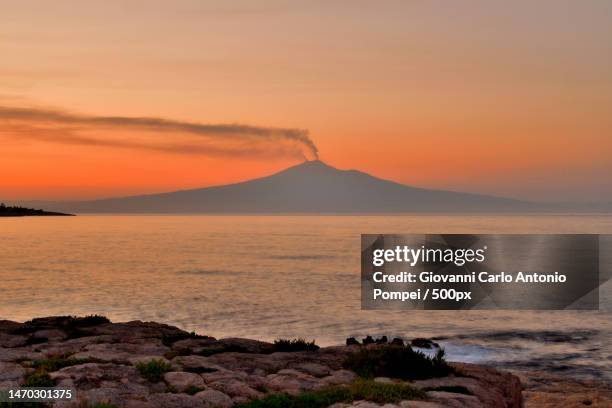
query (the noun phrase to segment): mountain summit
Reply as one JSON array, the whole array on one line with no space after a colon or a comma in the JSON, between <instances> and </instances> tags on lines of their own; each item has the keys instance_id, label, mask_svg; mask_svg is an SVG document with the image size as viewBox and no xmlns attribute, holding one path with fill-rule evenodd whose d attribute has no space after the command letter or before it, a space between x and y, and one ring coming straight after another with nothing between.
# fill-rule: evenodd
<instances>
[{"instance_id":1,"label":"mountain summit","mask_svg":"<svg viewBox=\"0 0 612 408\"><path fill-rule=\"evenodd\" d=\"M317 160L313 160L291 167L272 175L234 184L173 192L89 201L54 203L50 208L73 212L124 213L331 213L396 213L425 212L487 212L521 211L533 209L533 204L510 199L482 195L416 188L381 179L356 170L340 170Z\"/></svg>"}]
</instances>

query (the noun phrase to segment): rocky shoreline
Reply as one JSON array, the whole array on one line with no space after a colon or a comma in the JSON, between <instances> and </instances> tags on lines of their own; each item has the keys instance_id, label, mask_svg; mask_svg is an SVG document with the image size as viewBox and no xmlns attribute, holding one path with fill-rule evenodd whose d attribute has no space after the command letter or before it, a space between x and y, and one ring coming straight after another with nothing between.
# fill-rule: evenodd
<instances>
[{"instance_id":1,"label":"rocky shoreline","mask_svg":"<svg viewBox=\"0 0 612 408\"><path fill-rule=\"evenodd\" d=\"M151 322L112 323L99 315L80 318L63 316L42 318L23 323L0 320L0 390L15 387L52 386L76 389L77 400L54 403L55 407L83 407L102 408L125 407L240 407L255 408L294 406L304 407L321 406L373 408L382 406L386 408L487 407L609 407L612 400L612 385L592 380L581 380L547 372L501 371L479 365L444 362L445 371L429 376L425 371L431 366L415 367L407 379L398 369L409 363L384 368L394 375L374 373L366 380L360 377L359 365L347 365L347 361L361 361L354 356L373 356L375 364L382 356L381 351L436 350L437 344L427 339L417 338L410 341L411 347L404 346L404 340L383 338L347 339L347 346L318 348L313 342L297 341L263 342L255 340L234 338L217 339L184 331L172 326ZM304 398L313 398L347 389L340 401L325 405L304 403ZM277 396L286 396L300 403L291 404L291 399L275 405L266 400Z\"/></svg>"},{"instance_id":2,"label":"rocky shoreline","mask_svg":"<svg viewBox=\"0 0 612 408\"><path fill-rule=\"evenodd\" d=\"M172 326L151 322L112 323L100 316L78 317L52 317L36 319L23 323L0 321L0 389L22 386L47 386L68 387L76 390L77 398L71 401L55 402L55 407L227 407L236 406L267 407L274 398L283 398L296 406L304 406L304 401L332 401L335 408L351 406L365 408L382 406L411 408L460 407L498 407L517 408L523 406L521 384L516 375L477 365L456 363L422 358L409 347L381 339L364 343L350 340L351 345L319 348L315 344L302 341L284 341L272 343L236 338L219 339L187 332ZM411 372L406 367L380 364L372 356L383 361L390 352L394 359L413 358L415 362L434 371L430 379L422 369ZM373 367L374 375L364 378L362 370ZM379 375L388 371L398 377Z\"/></svg>"}]
</instances>

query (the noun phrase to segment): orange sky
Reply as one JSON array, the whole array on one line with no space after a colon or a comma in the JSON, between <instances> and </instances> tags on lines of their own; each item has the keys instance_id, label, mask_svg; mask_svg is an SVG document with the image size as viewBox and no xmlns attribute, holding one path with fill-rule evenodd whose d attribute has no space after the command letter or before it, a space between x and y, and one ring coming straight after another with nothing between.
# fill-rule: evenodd
<instances>
[{"instance_id":1,"label":"orange sky","mask_svg":"<svg viewBox=\"0 0 612 408\"><path fill-rule=\"evenodd\" d=\"M57 110L83 116L155 117L200 124L245 124L266 128L307 129L325 162L340 168L354 168L407 184L543 200L612 200L612 9L608 1L470 2L401 1L316 1L301 3L285 1L239 2L166 1L94 2L67 1L47 2L21 1L4 4L0 19L0 107ZM233 140L206 134L204 140L231 150L224 155L137 148L58 142L69 133L134 144L202 143L195 136L167 130L153 134L148 130L91 124L8 119L0 117L0 199L87 198L172 190L238 181L271 173L298 162L294 144L286 141ZM257 147L258 154L230 154L232 149L245 147Z\"/></svg>"}]
</instances>

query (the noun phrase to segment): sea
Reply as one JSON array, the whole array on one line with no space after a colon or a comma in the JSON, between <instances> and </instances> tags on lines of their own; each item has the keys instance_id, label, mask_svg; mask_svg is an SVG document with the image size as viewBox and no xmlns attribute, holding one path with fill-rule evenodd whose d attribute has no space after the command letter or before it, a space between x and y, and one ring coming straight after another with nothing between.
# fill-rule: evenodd
<instances>
[{"instance_id":1,"label":"sea","mask_svg":"<svg viewBox=\"0 0 612 408\"><path fill-rule=\"evenodd\" d=\"M0 319L23 321L42 316L102 314L114 321L144 320L168 323L186 330L216 337L245 337L266 340L301 337L325 345L343 344L347 337L383 336L409 338L422 337L435 338L445 350L449 360L479 363L504 368L558 372L570 377L612 381L612 282L600 287L600 311L421 311L361 311L360 292L360 235L384 233L589 233L612 234L612 216L563 214L545 215L455 215L306 216L104 215L81 215L74 217L44 217L0 218Z\"/></svg>"}]
</instances>

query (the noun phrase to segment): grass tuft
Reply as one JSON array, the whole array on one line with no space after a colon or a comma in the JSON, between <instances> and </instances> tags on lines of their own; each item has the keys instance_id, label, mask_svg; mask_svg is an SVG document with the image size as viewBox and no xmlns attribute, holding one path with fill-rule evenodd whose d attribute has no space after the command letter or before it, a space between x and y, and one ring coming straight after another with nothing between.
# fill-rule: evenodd
<instances>
[{"instance_id":1,"label":"grass tuft","mask_svg":"<svg viewBox=\"0 0 612 408\"><path fill-rule=\"evenodd\" d=\"M70 354L61 354L63 355L53 356L45 359L35 360L25 365L29 367L34 368L33 372L26 376L24 384L24 387L53 387L55 382L50 378L49 373L50 372L56 371L65 367L93 362L93 359L78 359L69 357Z\"/></svg>"},{"instance_id":2,"label":"grass tuft","mask_svg":"<svg viewBox=\"0 0 612 408\"><path fill-rule=\"evenodd\" d=\"M425 399L425 393L419 389L406 384L387 384L379 383L369 380L358 380L346 386L332 386L319 390L305 393L295 396L291 396L284 394L275 394L269 395L261 399L238 405L239 408L322 408L327 407L336 403L349 403L359 400L365 400L377 403L396 403L403 400Z\"/></svg>"},{"instance_id":3,"label":"grass tuft","mask_svg":"<svg viewBox=\"0 0 612 408\"><path fill-rule=\"evenodd\" d=\"M344 368L352 370L360 376L366 378L381 377L386 377L397 378L405 380L415 380L446 376L453 372L452 368L446 363L444 350L440 349L435 357L428 357L422 352L413 350L410 346L388 345L363 348L347 357L343 364Z\"/></svg>"},{"instance_id":4,"label":"grass tuft","mask_svg":"<svg viewBox=\"0 0 612 408\"><path fill-rule=\"evenodd\" d=\"M54 387L55 385L54 381L50 377L47 371L42 370L38 370L26 376L23 387Z\"/></svg>"},{"instance_id":5,"label":"grass tuft","mask_svg":"<svg viewBox=\"0 0 612 408\"><path fill-rule=\"evenodd\" d=\"M140 362L136 364L136 367L140 373L142 377L143 377L153 383L161 381L165 373L171 370L171 365L160 359L156 359L146 362Z\"/></svg>"},{"instance_id":6,"label":"grass tuft","mask_svg":"<svg viewBox=\"0 0 612 408\"><path fill-rule=\"evenodd\" d=\"M310 351L317 351L319 348L319 346L315 344L315 341L309 342L301 338L296 339L279 339L274 341L274 351L279 352L287 352Z\"/></svg>"},{"instance_id":7,"label":"grass tuft","mask_svg":"<svg viewBox=\"0 0 612 408\"><path fill-rule=\"evenodd\" d=\"M33 362L29 365L39 371L43 371L50 372L56 371L66 367L88 363L97 362L97 360L88 358L84 359L71 358L69 353L67 354L63 354L56 356L52 356L45 359L31 361Z\"/></svg>"}]
</instances>

